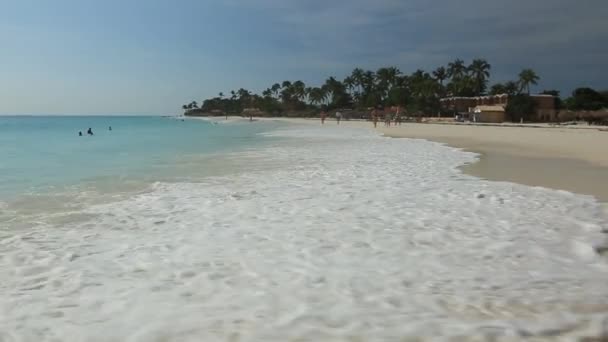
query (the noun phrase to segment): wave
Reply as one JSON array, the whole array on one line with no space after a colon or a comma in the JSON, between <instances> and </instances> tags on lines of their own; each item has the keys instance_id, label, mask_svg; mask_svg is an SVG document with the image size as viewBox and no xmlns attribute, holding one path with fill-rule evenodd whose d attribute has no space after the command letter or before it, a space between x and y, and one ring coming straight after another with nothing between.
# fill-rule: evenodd
<instances>
[{"instance_id":1,"label":"wave","mask_svg":"<svg viewBox=\"0 0 608 342\"><path fill-rule=\"evenodd\" d=\"M74 211L80 219L52 224L43 220L0 240L0 299L1 307L0 336L36 340L46 339L159 341L164 340L391 340L410 337L430 338L466 337L517 339L528 337L580 337L600 334L608 312L608 266L592 247L603 239L601 228L607 223L595 199L562 191L498 182L488 182L462 174L456 167L476 160L476 155L431 142L416 140L383 138L364 131L321 127L299 127L267 133L280 139L268 146L232 155L243 160L243 170L228 176L212 176L193 182L156 182L152 188L123 200L85 206Z\"/></svg>"}]
</instances>

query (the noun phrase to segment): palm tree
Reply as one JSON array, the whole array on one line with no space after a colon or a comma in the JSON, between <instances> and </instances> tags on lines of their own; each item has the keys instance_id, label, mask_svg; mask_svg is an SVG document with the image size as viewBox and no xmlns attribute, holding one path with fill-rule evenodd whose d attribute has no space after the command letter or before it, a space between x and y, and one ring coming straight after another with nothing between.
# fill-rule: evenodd
<instances>
[{"instance_id":1,"label":"palm tree","mask_svg":"<svg viewBox=\"0 0 608 342\"><path fill-rule=\"evenodd\" d=\"M223 92L219 92L218 96L221 98L225 97L224 96Z\"/></svg>"},{"instance_id":2,"label":"palm tree","mask_svg":"<svg viewBox=\"0 0 608 342\"><path fill-rule=\"evenodd\" d=\"M278 83L274 83L276 84L273 84L271 88L270 88L272 92L275 96L276 97L278 97L279 93L280 88L281 90L281 85Z\"/></svg>"},{"instance_id":3,"label":"palm tree","mask_svg":"<svg viewBox=\"0 0 608 342\"><path fill-rule=\"evenodd\" d=\"M305 85L303 81L297 80L299 81L294 82L292 86L293 90L293 94L297 100L301 100L300 101L304 99L306 95Z\"/></svg>"},{"instance_id":4,"label":"palm tree","mask_svg":"<svg viewBox=\"0 0 608 342\"><path fill-rule=\"evenodd\" d=\"M364 70L363 70L359 68L356 68L352 71L351 76L353 80L354 84L354 85L358 87L358 93L361 93L362 91L363 86L364 82Z\"/></svg>"},{"instance_id":5,"label":"palm tree","mask_svg":"<svg viewBox=\"0 0 608 342\"><path fill-rule=\"evenodd\" d=\"M377 87L381 94L384 99L389 90L393 87L396 82L398 76L399 76L400 72L397 68L393 67L386 68L380 68L376 73Z\"/></svg>"},{"instance_id":6,"label":"palm tree","mask_svg":"<svg viewBox=\"0 0 608 342\"><path fill-rule=\"evenodd\" d=\"M486 88L487 80L489 78L490 74L491 65L487 61L483 59L474 59L468 69L468 70L472 77L475 82L475 86L477 95L479 96L483 94Z\"/></svg>"},{"instance_id":7,"label":"palm tree","mask_svg":"<svg viewBox=\"0 0 608 342\"><path fill-rule=\"evenodd\" d=\"M517 83L513 81L509 81L505 83L504 88L505 93L506 93L509 95L514 95L518 93L519 92L519 88Z\"/></svg>"},{"instance_id":8,"label":"palm tree","mask_svg":"<svg viewBox=\"0 0 608 342\"><path fill-rule=\"evenodd\" d=\"M450 78L453 79L459 79L463 77L465 75L466 69L465 65L463 60L457 58L454 62L450 62L448 65L447 73Z\"/></svg>"},{"instance_id":9,"label":"palm tree","mask_svg":"<svg viewBox=\"0 0 608 342\"><path fill-rule=\"evenodd\" d=\"M356 83L355 79L351 76L347 76L343 81L343 83L345 86L351 93L354 88Z\"/></svg>"},{"instance_id":10,"label":"palm tree","mask_svg":"<svg viewBox=\"0 0 608 342\"><path fill-rule=\"evenodd\" d=\"M493 95L499 95L507 93L505 84L499 83L495 83L490 89L490 94Z\"/></svg>"},{"instance_id":11,"label":"palm tree","mask_svg":"<svg viewBox=\"0 0 608 342\"><path fill-rule=\"evenodd\" d=\"M310 101L313 105L317 105L321 103L325 100L325 96L322 89L318 87L315 87L310 89L309 96Z\"/></svg>"},{"instance_id":12,"label":"palm tree","mask_svg":"<svg viewBox=\"0 0 608 342\"><path fill-rule=\"evenodd\" d=\"M185 112L186 111L189 109L188 106L189 105L183 105L182 108Z\"/></svg>"},{"instance_id":13,"label":"palm tree","mask_svg":"<svg viewBox=\"0 0 608 342\"><path fill-rule=\"evenodd\" d=\"M442 66L433 71L433 75L435 78L439 83L439 84L443 86L443 82L446 78L447 80L448 74L446 68Z\"/></svg>"},{"instance_id":14,"label":"palm tree","mask_svg":"<svg viewBox=\"0 0 608 342\"><path fill-rule=\"evenodd\" d=\"M531 69L525 69L519 74L519 78L520 92L523 92L524 89L526 89L529 96L530 93L530 85L537 85L537 81L541 78Z\"/></svg>"},{"instance_id":15,"label":"palm tree","mask_svg":"<svg viewBox=\"0 0 608 342\"><path fill-rule=\"evenodd\" d=\"M331 98L331 102L335 104L337 97L343 89L344 88L343 84L332 76L327 79L324 85L326 92L328 98Z\"/></svg>"}]
</instances>

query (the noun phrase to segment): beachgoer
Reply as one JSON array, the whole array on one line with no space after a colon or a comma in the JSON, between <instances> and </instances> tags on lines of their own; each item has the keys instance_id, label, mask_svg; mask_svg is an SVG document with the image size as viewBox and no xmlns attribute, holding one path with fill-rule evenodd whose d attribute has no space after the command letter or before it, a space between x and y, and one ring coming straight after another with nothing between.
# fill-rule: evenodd
<instances>
[{"instance_id":1,"label":"beachgoer","mask_svg":"<svg viewBox=\"0 0 608 342\"><path fill-rule=\"evenodd\" d=\"M320 114L321 122L323 124L324 124L326 117L326 113L323 109Z\"/></svg>"},{"instance_id":2,"label":"beachgoer","mask_svg":"<svg viewBox=\"0 0 608 342\"><path fill-rule=\"evenodd\" d=\"M87 134L92 136L93 135L94 135L91 128L88 128L87 133Z\"/></svg>"},{"instance_id":3,"label":"beachgoer","mask_svg":"<svg viewBox=\"0 0 608 342\"><path fill-rule=\"evenodd\" d=\"M394 119L395 121L395 125L401 125L401 108L399 107L397 107L397 111L396 111Z\"/></svg>"},{"instance_id":4,"label":"beachgoer","mask_svg":"<svg viewBox=\"0 0 608 342\"><path fill-rule=\"evenodd\" d=\"M336 115L336 120L338 125L339 125L342 117L342 113L338 111L337 111L335 115Z\"/></svg>"},{"instance_id":5,"label":"beachgoer","mask_svg":"<svg viewBox=\"0 0 608 342\"><path fill-rule=\"evenodd\" d=\"M110 125L108 129L110 131L112 131L112 127Z\"/></svg>"},{"instance_id":6,"label":"beachgoer","mask_svg":"<svg viewBox=\"0 0 608 342\"><path fill-rule=\"evenodd\" d=\"M385 122L385 126L390 127L391 119L390 111L389 113L388 110L385 114L385 118L384 116Z\"/></svg>"},{"instance_id":7,"label":"beachgoer","mask_svg":"<svg viewBox=\"0 0 608 342\"><path fill-rule=\"evenodd\" d=\"M83 136L82 132L80 130L78 134L80 135L78 136Z\"/></svg>"},{"instance_id":8,"label":"beachgoer","mask_svg":"<svg viewBox=\"0 0 608 342\"><path fill-rule=\"evenodd\" d=\"M376 110L377 109L373 109L371 114L373 123L374 124L374 128L378 127L377 126L378 118L378 114Z\"/></svg>"}]
</instances>

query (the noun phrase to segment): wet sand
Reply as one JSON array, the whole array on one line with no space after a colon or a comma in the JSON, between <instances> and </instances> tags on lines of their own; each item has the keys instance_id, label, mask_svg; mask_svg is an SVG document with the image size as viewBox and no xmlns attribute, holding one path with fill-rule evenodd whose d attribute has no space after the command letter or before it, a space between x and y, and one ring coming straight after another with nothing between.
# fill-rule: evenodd
<instances>
[{"instance_id":1,"label":"wet sand","mask_svg":"<svg viewBox=\"0 0 608 342\"><path fill-rule=\"evenodd\" d=\"M608 132L590 129L509 127L423 124L407 124L399 127L382 128L378 129L387 136L396 137L418 138L445 143L451 146L480 154L479 162L461 167L467 174L494 181L508 181L533 186L539 186L595 196L600 202L608 203Z\"/></svg>"}]
</instances>

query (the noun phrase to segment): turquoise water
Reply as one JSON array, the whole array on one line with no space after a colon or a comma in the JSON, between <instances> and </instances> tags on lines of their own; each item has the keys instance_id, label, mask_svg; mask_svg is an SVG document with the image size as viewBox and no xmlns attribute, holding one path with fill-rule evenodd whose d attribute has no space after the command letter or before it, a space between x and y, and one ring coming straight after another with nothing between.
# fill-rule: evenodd
<instances>
[{"instance_id":1,"label":"turquoise water","mask_svg":"<svg viewBox=\"0 0 608 342\"><path fill-rule=\"evenodd\" d=\"M251 147L265 140L258 133L268 130L268 124L244 122L240 123L220 124L199 120L183 120L162 117L70 116L41 117L0 117L0 198L12 197L19 194L43 193L54 189L89 181L101 180L154 179L159 177L186 176L180 163L202 156ZM206 164L202 163L189 172L204 172ZM90 127L95 135L89 137L85 132ZM77 136L80 130L84 136Z\"/></svg>"}]
</instances>

